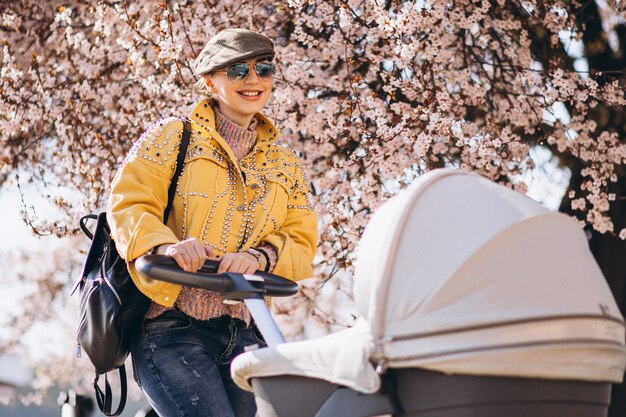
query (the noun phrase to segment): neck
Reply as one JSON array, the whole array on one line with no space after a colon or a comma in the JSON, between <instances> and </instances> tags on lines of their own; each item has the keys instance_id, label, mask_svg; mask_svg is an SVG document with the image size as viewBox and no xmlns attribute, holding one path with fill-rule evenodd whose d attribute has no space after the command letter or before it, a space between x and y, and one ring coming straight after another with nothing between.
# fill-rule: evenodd
<instances>
[{"instance_id":1,"label":"neck","mask_svg":"<svg viewBox=\"0 0 626 417\"><path fill-rule=\"evenodd\" d=\"M219 108L215 105L214 109L215 113L215 128L217 131L231 148L236 158L241 159L251 151L257 139L257 133L254 129L255 120L253 120L248 128L244 128L239 125L228 118L220 112Z\"/></svg>"},{"instance_id":2,"label":"neck","mask_svg":"<svg viewBox=\"0 0 626 417\"><path fill-rule=\"evenodd\" d=\"M244 129L248 128L254 116L255 115L245 115L238 113L232 111L231 109L225 108L225 106L221 106L218 101L217 105L220 112L226 117Z\"/></svg>"}]
</instances>

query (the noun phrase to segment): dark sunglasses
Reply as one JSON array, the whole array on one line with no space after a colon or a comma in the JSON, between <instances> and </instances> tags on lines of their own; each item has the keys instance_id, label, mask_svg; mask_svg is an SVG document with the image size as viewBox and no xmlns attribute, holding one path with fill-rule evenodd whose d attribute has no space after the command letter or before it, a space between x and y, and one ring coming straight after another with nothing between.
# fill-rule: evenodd
<instances>
[{"instance_id":1,"label":"dark sunglasses","mask_svg":"<svg viewBox=\"0 0 626 417\"><path fill-rule=\"evenodd\" d=\"M242 81L248 76L250 69L250 65L246 63L236 63L227 67L226 71L220 71L216 73L226 73L227 77L230 81ZM276 72L276 68L274 64L270 62L260 62L254 65L254 69L258 77L264 80L270 80Z\"/></svg>"}]
</instances>

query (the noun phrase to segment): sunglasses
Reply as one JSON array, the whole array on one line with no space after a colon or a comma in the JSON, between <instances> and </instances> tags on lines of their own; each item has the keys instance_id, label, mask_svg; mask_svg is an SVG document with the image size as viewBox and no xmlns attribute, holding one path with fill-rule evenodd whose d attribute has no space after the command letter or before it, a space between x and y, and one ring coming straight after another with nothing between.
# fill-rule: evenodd
<instances>
[{"instance_id":1,"label":"sunglasses","mask_svg":"<svg viewBox=\"0 0 626 417\"><path fill-rule=\"evenodd\" d=\"M228 80L238 82L244 80L248 76L250 69L250 65L246 63L236 63L227 67L226 71L215 72L218 73L226 73ZM254 65L254 70L259 78L268 81L276 74L276 68L274 64L270 62L260 62Z\"/></svg>"}]
</instances>

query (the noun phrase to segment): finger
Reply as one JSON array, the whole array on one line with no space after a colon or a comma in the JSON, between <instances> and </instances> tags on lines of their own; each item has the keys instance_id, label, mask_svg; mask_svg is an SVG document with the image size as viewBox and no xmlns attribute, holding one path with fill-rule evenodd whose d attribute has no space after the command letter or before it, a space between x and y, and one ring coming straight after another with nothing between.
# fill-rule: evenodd
<instances>
[{"instance_id":1,"label":"finger","mask_svg":"<svg viewBox=\"0 0 626 417\"><path fill-rule=\"evenodd\" d=\"M244 268L245 266L245 270L241 273L252 274L259 268L259 263L256 257L248 253L243 252L241 256L245 256L245 261L243 264Z\"/></svg>"},{"instance_id":2,"label":"finger","mask_svg":"<svg viewBox=\"0 0 626 417\"><path fill-rule=\"evenodd\" d=\"M205 255L207 258L211 258L215 256L215 252L212 248L208 246L204 246Z\"/></svg>"},{"instance_id":3,"label":"finger","mask_svg":"<svg viewBox=\"0 0 626 417\"><path fill-rule=\"evenodd\" d=\"M246 267L242 265L242 261L240 257L239 256L235 256L233 257L233 261L231 264L229 268L229 272L240 273L244 273Z\"/></svg>"},{"instance_id":4,"label":"finger","mask_svg":"<svg viewBox=\"0 0 626 417\"><path fill-rule=\"evenodd\" d=\"M192 260L192 265L193 271L199 270L203 264L204 258L204 251L202 248L202 246L198 240L194 238L187 239L187 250Z\"/></svg>"},{"instance_id":5,"label":"finger","mask_svg":"<svg viewBox=\"0 0 626 417\"><path fill-rule=\"evenodd\" d=\"M225 254L219 265L217 273L221 273L225 272L230 271L231 265L233 261L232 256L228 256L231 254Z\"/></svg>"},{"instance_id":6,"label":"finger","mask_svg":"<svg viewBox=\"0 0 626 417\"><path fill-rule=\"evenodd\" d=\"M232 269L236 269L232 272L243 273L241 274L246 273L252 263L250 263L252 255L245 253L237 253L235 256L236 261L234 262L235 264L235 268L230 268Z\"/></svg>"},{"instance_id":7,"label":"finger","mask_svg":"<svg viewBox=\"0 0 626 417\"><path fill-rule=\"evenodd\" d=\"M188 272L192 270L192 260L190 256L184 247L179 249L178 250L178 251L184 260L185 266L184 270Z\"/></svg>"},{"instance_id":8,"label":"finger","mask_svg":"<svg viewBox=\"0 0 626 417\"><path fill-rule=\"evenodd\" d=\"M205 253L201 245L197 242L193 246L192 251L193 249L193 256L195 263L194 262L195 271L199 270L203 265L204 263L205 257Z\"/></svg>"},{"instance_id":9,"label":"finger","mask_svg":"<svg viewBox=\"0 0 626 417\"><path fill-rule=\"evenodd\" d=\"M249 265L247 269L244 273L247 274L253 274L257 271L258 267L258 261L255 259L253 263Z\"/></svg>"},{"instance_id":10,"label":"finger","mask_svg":"<svg viewBox=\"0 0 626 417\"><path fill-rule=\"evenodd\" d=\"M185 270L186 267L184 258L182 256L176 249L172 249L165 254L171 256L182 269Z\"/></svg>"},{"instance_id":11,"label":"finger","mask_svg":"<svg viewBox=\"0 0 626 417\"><path fill-rule=\"evenodd\" d=\"M258 264L258 260L253 255L246 253L241 253L239 258L240 260L239 269L240 273L246 274L250 274L255 272L257 268Z\"/></svg>"}]
</instances>

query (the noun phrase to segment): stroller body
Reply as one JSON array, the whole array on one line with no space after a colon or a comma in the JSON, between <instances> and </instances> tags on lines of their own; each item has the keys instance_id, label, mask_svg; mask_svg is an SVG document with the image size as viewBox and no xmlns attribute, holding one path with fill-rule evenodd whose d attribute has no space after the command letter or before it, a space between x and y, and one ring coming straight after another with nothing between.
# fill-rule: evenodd
<instances>
[{"instance_id":1,"label":"stroller body","mask_svg":"<svg viewBox=\"0 0 626 417\"><path fill-rule=\"evenodd\" d=\"M622 382L626 358L624 321L601 272L589 250L584 232L572 218L549 210L526 197L475 174L440 169L422 176L410 187L385 203L372 217L360 242L355 275L355 299L361 318L353 328L313 340L275 345L239 355L232 365L232 376L241 387L255 392L260 417L305 416L369 416L386 414L421 417L528 417L606 417L612 383Z\"/></svg>"}]
</instances>

